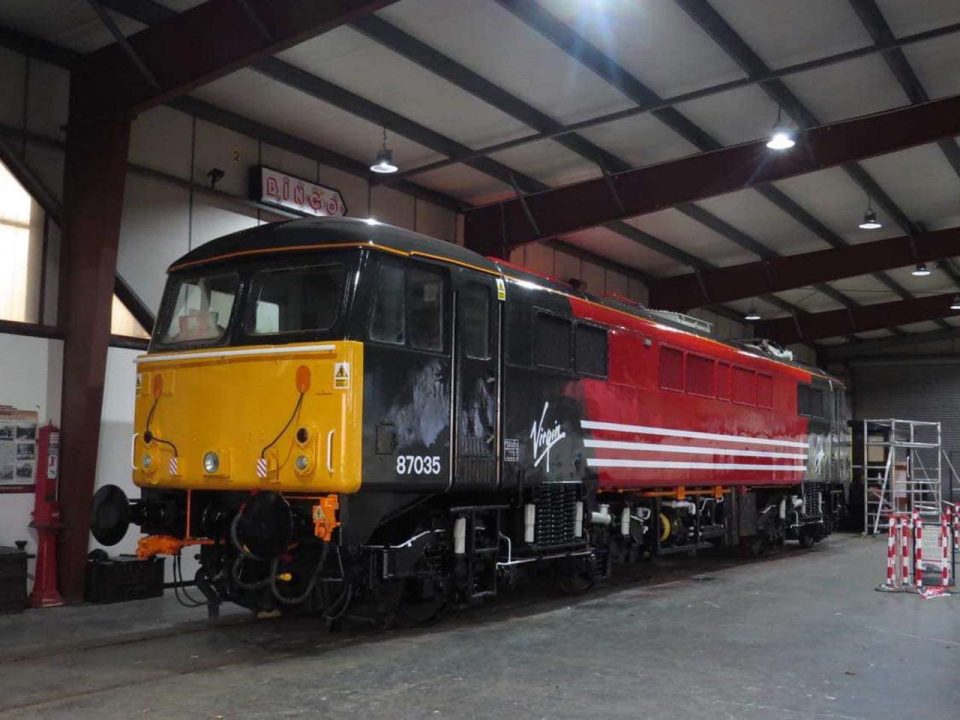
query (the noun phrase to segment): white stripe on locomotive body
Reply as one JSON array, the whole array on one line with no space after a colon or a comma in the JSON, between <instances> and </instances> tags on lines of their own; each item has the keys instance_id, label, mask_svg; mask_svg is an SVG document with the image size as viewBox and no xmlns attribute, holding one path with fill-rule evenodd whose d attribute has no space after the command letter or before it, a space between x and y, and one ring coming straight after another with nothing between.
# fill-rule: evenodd
<instances>
[{"instance_id":1,"label":"white stripe on locomotive body","mask_svg":"<svg viewBox=\"0 0 960 720\"><path fill-rule=\"evenodd\" d=\"M716 434L697 431L632 425L588 420L582 420L580 424L583 429L635 434L717 441L770 446L800 448L805 450L809 447L807 442L794 441L782 439L762 438L747 436Z\"/></svg>"},{"instance_id":2,"label":"white stripe on locomotive body","mask_svg":"<svg viewBox=\"0 0 960 720\"><path fill-rule=\"evenodd\" d=\"M588 467L611 468L638 468L661 469L704 470L779 471L790 473L804 473L808 470L805 465L775 465L740 463L718 463L627 459L615 458L587 458Z\"/></svg>"},{"instance_id":3,"label":"white stripe on locomotive body","mask_svg":"<svg viewBox=\"0 0 960 720\"><path fill-rule=\"evenodd\" d=\"M806 453L797 453L751 450L743 450L725 447L683 446L635 442L586 439L584 443L585 447L642 451L681 454L704 455L713 455L781 459L807 460Z\"/></svg>"}]
</instances>

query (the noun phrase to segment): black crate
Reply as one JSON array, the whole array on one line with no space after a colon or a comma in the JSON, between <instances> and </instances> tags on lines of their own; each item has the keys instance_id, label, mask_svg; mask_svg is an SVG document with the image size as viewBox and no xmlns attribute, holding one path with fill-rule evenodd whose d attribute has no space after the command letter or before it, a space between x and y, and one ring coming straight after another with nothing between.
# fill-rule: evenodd
<instances>
[{"instance_id":1,"label":"black crate","mask_svg":"<svg viewBox=\"0 0 960 720\"><path fill-rule=\"evenodd\" d=\"M88 560L87 569L85 600L94 603L110 603L142 599L162 596L164 588L164 559L158 557L148 560L140 560L133 556L121 556L104 560L94 559Z\"/></svg>"},{"instance_id":2,"label":"black crate","mask_svg":"<svg viewBox=\"0 0 960 720\"><path fill-rule=\"evenodd\" d=\"M14 548L0 547L0 614L22 612L26 606L27 598L27 553Z\"/></svg>"}]
</instances>

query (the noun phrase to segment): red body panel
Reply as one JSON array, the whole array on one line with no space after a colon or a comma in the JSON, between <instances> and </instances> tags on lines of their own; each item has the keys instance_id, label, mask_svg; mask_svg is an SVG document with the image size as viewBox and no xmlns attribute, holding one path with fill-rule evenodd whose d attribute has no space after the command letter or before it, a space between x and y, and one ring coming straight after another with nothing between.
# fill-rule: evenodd
<instances>
[{"instance_id":1,"label":"red body panel","mask_svg":"<svg viewBox=\"0 0 960 720\"><path fill-rule=\"evenodd\" d=\"M587 301L570 299L575 316L609 326L608 380L584 380L582 384L585 412L583 427L589 463L599 474L601 489L646 488L747 485L793 485L806 476L808 419L797 413L797 383L810 383L811 373L795 366L749 353L730 345ZM720 389L720 371L716 370L713 395L661 388L659 355L663 345L713 361L719 370L721 363L769 377L764 403L733 402L729 390Z\"/></svg>"}]
</instances>

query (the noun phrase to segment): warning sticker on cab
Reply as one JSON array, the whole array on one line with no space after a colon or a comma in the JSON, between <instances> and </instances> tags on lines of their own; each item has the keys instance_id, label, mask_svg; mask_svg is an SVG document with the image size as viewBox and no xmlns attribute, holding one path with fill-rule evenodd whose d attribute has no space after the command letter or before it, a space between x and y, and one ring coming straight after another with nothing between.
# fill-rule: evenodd
<instances>
[{"instance_id":1,"label":"warning sticker on cab","mask_svg":"<svg viewBox=\"0 0 960 720\"><path fill-rule=\"evenodd\" d=\"M334 385L335 389L349 389L350 381L350 362L336 362L334 368Z\"/></svg>"}]
</instances>

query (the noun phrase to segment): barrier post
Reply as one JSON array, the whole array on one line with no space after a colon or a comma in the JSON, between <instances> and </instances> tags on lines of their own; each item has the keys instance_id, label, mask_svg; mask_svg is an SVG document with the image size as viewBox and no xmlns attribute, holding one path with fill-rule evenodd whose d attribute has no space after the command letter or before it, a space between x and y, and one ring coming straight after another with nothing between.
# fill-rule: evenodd
<instances>
[{"instance_id":1,"label":"barrier post","mask_svg":"<svg viewBox=\"0 0 960 720\"><path fill-rule=\"evenodd\" d=\"M914 538L914 581L918 592L922 590L923 584L923 552L922 548L923 528L919 512L914 511L913 516Z\"/></svg>"},{"instance_id":2,"label":"barrier post","mask_svg":"<svg viewBox=\"0 0 960 720\"><path fill-rule=\"evenodd\" d=\"M951 542L949 530L950 524L950 513L949 508L945 512L941 514L940 534L941 566L941 585L945 587L949 586L950 578L949 557Z\"/></svg>"},{"instance_id":3,"label":"barrier post","mask_svg":"<svg viewBox=\"0 0 960 720\"><path fill-rule=\"evenodd\" d=\"M909 565L909 538L907 518L906 514L899 514L897 519L901 550L901 581L904 586L911 586L911 575Z\"/></svg>"},{"instance_id":4,"label":"barrier post","mask_svg":"<svg viewBox=\"0 0 960 720\"><path fill-rule=\"evenodd\" d=\"M897 523L894 515L892 513L888 522L888 534L887 557L886 574L885 587L891 590L895 588L897 584L895 580Z\"/></svg>"}]
</instances>

